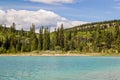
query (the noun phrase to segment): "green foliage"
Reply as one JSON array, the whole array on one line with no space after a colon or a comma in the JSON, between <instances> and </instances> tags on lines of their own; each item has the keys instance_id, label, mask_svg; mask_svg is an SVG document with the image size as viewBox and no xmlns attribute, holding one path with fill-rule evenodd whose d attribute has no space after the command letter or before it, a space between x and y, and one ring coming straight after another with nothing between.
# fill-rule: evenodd
<instances>
[{"instance_id":1,"label":"green foliage","mask_svg":"<svg viewBox=\"0 0 120 80\"><path fill-rule=\"evenodd\" d=\"M6 49L4 47L0 47L0 55L2 53L6 53Z\"/></svg>"},{"instance_id":2,"label":"green foliage","mask_svg":"<svg viewBox=\"0 0 120 80\"><path fill-rule=\"evenodd\" d=\"M61 47L59 46L55 46L55 51L57 51L61 50Z\"/></svg>"},{"instance_id":3,"label":"green foliage","mask_svg":"<svg viewBox=\"0 0 120 80\"><path fill-rule=\"evenodd\" d=\"M44 27L40 28L39 32L38 45L38 49L40 52L43 48L43 28Z\"/></svg>"},{"instance_id":4,"label":"green foliage","mask_svg":"<svg viewBox=\"0 0 120 80\"><path fill-rule=\"evenodd\" d=\"M48 28L45 28L44 32L43 41L43 50L49 50L50 48L50 33Z\"/></svg>"},{"instance_id":5,"label":"green foliage","mask_svg":"<svg viewBox=\"0 0 120 80\"><path fill-rule=\"evenodd\" d=\"M59 51L57 50L68 51L72 51L89 52L120 52L120 20L115 20L111 21L107 21L98 23L91 23L79 26L73 27L74 28L64 29L63 23L60 28L56 29L55 30L54 32L50 33L50 29L41 27L39 31L39 33L35 33L35 26L33 23L30 29L30 31L24 31L23 29L19 30L17 30L15 29L16 25L15 23L11 24L13 25L9 27L11 28L6 28L6 26L0 25L0 53L9 53L24 52L37 51L48 50L52 50Z\"/></svg>"}]
</instances>

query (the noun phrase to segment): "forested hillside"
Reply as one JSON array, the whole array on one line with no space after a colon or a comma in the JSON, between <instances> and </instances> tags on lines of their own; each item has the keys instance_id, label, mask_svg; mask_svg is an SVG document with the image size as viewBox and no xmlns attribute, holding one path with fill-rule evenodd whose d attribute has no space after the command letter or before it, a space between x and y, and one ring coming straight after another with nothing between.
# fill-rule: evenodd
<instances>
[{"instance_id":1,"label":"forested hillside","mask_svg":"<svg viewBox=\"0 0 120 80\"><path fill-rule=\"evenodd\" d=\"M98 22L94 23L90 23L78 26L71 28L65 30L66 33L72 33L72 39L73 39L75 44L77 44L75 48L77 50L84 52L96 52L111 53L116 53L114 52L119 53L120 51L120 20L112 20L110 21Z\"/></svg>"},{"instance_id":2,"label":"forested hillside","mask_svg":"<svg viewBox=\"0 0 120 80\"><path fill-rule=\"evenodd\" d=\"M51 33L50 34L50 29L48 28L41 27L39 31L39 33L35 33L35 26L33 23L31 26L30 31L24 31L23 29L19 30L16 30L15 27L18 27L13 23L10 28L0 25L0 53L15 53L22 52L41 51L45 51L47 50L52 51L56 51L58 50L66 52L69 51L74 51L87 53L85 52L94 53L92 52L112 53L119 53L120 51L120 20L112 20L114 21L109 21L93 23L86 24L67 29L64 29L64 25L61 25L61 28L55 29L55 31Z\"/></svg>"}]
</instances>

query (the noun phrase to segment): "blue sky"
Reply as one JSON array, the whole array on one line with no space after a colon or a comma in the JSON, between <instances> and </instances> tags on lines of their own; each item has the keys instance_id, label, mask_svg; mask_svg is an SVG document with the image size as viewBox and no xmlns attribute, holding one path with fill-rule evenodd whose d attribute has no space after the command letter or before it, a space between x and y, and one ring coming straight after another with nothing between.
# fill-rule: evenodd
<instances>
[{"instance_id":1,"label":"blue sky","mask_svg":"<svg viewBox=\"0 0 120 80\"><path fill-rule=\"evenodd\" d=\"M59 3L57 4L51 3L37 2L26 0L1 0L0 3L0 8L3 10L13 9L20 10L28 10L35 11L41 9L52 11L61 16L66 18L70 20L74 20L85 21L92 22L108 20L116 19L120 19L120 1L118 0L75 0L72 2L68 3L64 3L64 2L59 4Z\"/></svg>"},{"instance_id":2,"label":"blue sky","mask_svg":"<svg viewBox=\"0 0 120 80\"><path fill-rule=\"evenodd\" d=\"M120 0L0 0L0 24L5 24L8 26L9 26L14 22L16 23L17 29L21 29L22 28L28 31L32 23L36 25L36 31L39 31L39 29L41 26L45 26L50 27L53 32L54 28L58 27L62 24L63 24L65 29L66 28L72 27L90 22L96 22L109 20L120 19Z\"/></svg>"}]
</instances>

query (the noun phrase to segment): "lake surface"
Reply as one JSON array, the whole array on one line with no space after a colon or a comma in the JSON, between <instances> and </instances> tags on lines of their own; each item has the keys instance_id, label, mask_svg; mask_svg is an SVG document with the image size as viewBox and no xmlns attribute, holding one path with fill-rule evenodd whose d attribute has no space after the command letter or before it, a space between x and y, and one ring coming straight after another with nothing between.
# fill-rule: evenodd
<instances>
[{"instance_id":1,"label":"lake surface","mask_svg":"<svg viewBox=\"0 0 120 80\"><path fill-rule=\"evenodd\" d=\"M0 57L0 80L120 80L120 57Z\"/></svg>"}]
</instances>

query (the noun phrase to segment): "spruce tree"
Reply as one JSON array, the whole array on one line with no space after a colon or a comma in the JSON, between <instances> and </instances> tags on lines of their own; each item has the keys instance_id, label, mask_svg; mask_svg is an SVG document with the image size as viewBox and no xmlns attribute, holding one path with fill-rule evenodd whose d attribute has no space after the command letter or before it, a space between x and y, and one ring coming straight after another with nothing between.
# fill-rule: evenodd
<instances>
[{"instance_id":1,"label":"spruce tree","mask_svg":"<svg viewBox=\"0 0 120 80\"><path fill-rule=\"evenodd\" d=\"M38 46L38 50L40 50L40 52L43 48L43 28L44 27L40 28L39 33L39 35L38 44L39 42Z\"/></svg>"},{"instance_id":2,"label":"spruce tree","mask_svg":"<svg viewBox=\"0 0 120 80\"><path fill-rule=\"evenodd\" d=\"M60 44L61 48L64 48L64 32L63 25L62 23L59 34L60 38Z\"/></svg>"}]
</instances>

